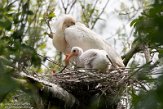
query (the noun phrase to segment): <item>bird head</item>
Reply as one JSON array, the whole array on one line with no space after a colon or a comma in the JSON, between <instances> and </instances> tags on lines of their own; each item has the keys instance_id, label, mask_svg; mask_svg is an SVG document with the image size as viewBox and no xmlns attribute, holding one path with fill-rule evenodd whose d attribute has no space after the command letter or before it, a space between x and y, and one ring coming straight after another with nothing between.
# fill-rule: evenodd
<instances>
[{"instance_id":1,"label":"bird head","mask_svg":"<svg viewBox=\"0 0 163 109\"><path fill-rule=\"evenodd\" d=\"M74 47L72 48L70 53L66 54L65 63L67 66L69 64L70 60L72 57L76 57L80 56L83 52L83 50L79 47Z\"/></svg>"},{"instance_id":2,"label":"bird head","mask_svg":"<svg viewBox=\"0 0 163 109\"><path fill-rule=\"evenodd\" d=\"M69 27L76 24L74 23L76 22L74 18L71 16L67 16L69 15L65 16L64 20L63 18L62 30L64 30Z\"/></svg>"}]
</instances>

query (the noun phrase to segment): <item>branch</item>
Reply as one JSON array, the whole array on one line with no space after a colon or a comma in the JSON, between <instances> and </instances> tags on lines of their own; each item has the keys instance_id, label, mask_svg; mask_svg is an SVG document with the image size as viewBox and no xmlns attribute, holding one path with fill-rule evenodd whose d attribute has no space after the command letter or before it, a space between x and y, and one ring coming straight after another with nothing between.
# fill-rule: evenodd
<instances>
[{"instance_id":1,"label":"branch","mask_svg":"<svg viewBox=\"0 0 163 109\"><path fill-rule=\"evenodd\" d=\"M35 95L34 91L35 92L36 92L40 98L45 102L43 103L49 103L45 105L48 105L50 102L51 106L53 104L54 106L58 106L62 108L70 108L78 106L78 101L75 97L59 86L53 83L48 82L41 79L36 78L32 76L26 74L22 72L21 75L16 75L19 76L13 79L20 85L21 89L28 93L30 93L30 95ZM56 104L55 105L53 101L55 101ZM57 102L58 100L59 104L57 104Z\"/></svg>"},{"instance_id":2,"label":"branch","mask_svg":"<svg viewBox=\"0 0 163 109\"><path fill-rule=\"evenodd\" d=\"M49 22L51 21L49 20L47 21L46 22L46 23L49 29L50 29L50 33L53 33Z\"/></svg>"},{"instance_id":3,"label":"branch","mask_svg":"<svg viewBox=\"0 0 163 109\"><path fill-rule=\"evenodd\" d=\"M100 18L107 6L109 2L109 0L107 0L107 1L101 12L99 14L94 21L92 26L91 29L93 29L95 25L98 20L99 18L100 20Z\"/></svg>"},{"instance_id":4,"label":"branch","mask_svg":"<svg viewBox=\"0 0 163 109\"><path fill-rule=\"evenodd\" d=\"M146 62L146 63L151 62L152 59L151 58L150 52L149 48L147 44L146 43L143 47L144 50L143 51L145 56Z\"/></svg>"},{"instance_id":5,"label":"branch","mask_svg":"<svg viewBox=\"0 0 163 109\"><path fill-rule=\"evenodd\" d=\"M98 2L98 0L96 0L93 7L93 9L94 11Z\"/></svg>"},{"instance_id":6,"label":"branch","mask_svg":"<svg viewBox=\"0 0 163 109\"><path fill-rule=\"evenodd\" d=\"M52 30L51 26L50 25L50 20L52 20L47 18L46 17L45 22L47 25L50 31L50 33L48 33L46 32L47 35L52 39L53 39L53 34L55 34Z\"/></svg>"},{"instance_id":7,"label":"branch","mask_svg":"<svg viewBox=\"0 0 163 109\"><path fill-rule=\"evenodd\" d=\"M137 46L134 46L136 47L131 48L126 54L122 56L122 59L124 59L123 62L126 67L128 63L133 56L134 54L138 52L137 50Z\"/></svg>"},{"instance_id":8,"label":"branch","mask_svg":"<svg viewBox=\"0 0 163 109\"><path fill-rule=\"evenodd\" d=\"M146 63L147 63L151 62L152 58L151 60L150 48L149 50L149 45L140 38L138 38L140 37L136 38L132 44L132 46L130 50L124 55L122 56L123 62L125 65L126 66L131 58L134 57L132 56L138 52L143 51L144 55L145 55Z\"/></svg>"},{"instance_id":9,"label":"branch","mask_svg":"<svg viewBox=\"0 0 163 109\"><path fill-rule=\"evenodd\" d=\"M74 0L71 4L68 12L66 13L70 13L77 0Z\"/></svg>"},{"instance_id":10,"label":"branch","mask_svg":"<svg viewBox=\"0 0 163 109\"><path fill-rule=\"evenodd\" d=\"M67 7L65 7L63 0L61 0L62 6L64 10L65 15L67 11Z\"/></svg>"},{"instance_id":11,"label":"branch","mask_svg":"<svg viewBox=\"0 0 163 109\"><path fill-rule=\"evenodd\" d=\"M142 44L139 39L135 39L133 43L132 42L132 46L130 50L124 55L122 57L124 65L127 66L128 63L133 56L133 55L142 50Z\"/></svg>"}]
</instances>

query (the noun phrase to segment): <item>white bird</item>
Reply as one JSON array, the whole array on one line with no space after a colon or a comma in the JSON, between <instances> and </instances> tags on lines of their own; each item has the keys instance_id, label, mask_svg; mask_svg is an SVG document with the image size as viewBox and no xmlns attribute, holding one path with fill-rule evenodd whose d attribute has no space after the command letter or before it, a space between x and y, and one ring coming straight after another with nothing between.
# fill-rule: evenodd
<instances>
[{"instance_id":1,"label":"white bird","mask_svg":"<svg viewBox=\"0 0 163 109\"><path fill-rule=\"evenodd\" d=\"M102 39L102 37L93 31L88 28L83 24L79 22L76 22L76 21L72 16L68 15L64 15L63 17L56 22L56 31L54 35L53 33L53 44L57 50L64 53L65 54L70 52L72 48L72 47L76 46L80 47L85 51L89 49L99 49L104 50L108 53L108 57L109 57L111 62L116 68L120 67L124 67L124 66L123 62L121 58L112 47L108 44L106 40Z\"/></svg>"},{"instance_id":2,"label":"white bird","mask_svg":"<svg viewBox=\"0 0 163 109\"><path fill-rule=\"evenodd\" d=\"M78 68L79 67L83 67L87 69L93 69L97 70L101 72L106 72L107 68L108 70L108 66L110 63L109 58L108 60L107 55L108 55L106 51L97 49L90 49L83 52L83 49L79 47L74 47L72 48L70 53L66 55L66 60L65 58L66 65L68 65L71 58L73 58L73 59L75 62Z\"/></svg>"}]
</instances>

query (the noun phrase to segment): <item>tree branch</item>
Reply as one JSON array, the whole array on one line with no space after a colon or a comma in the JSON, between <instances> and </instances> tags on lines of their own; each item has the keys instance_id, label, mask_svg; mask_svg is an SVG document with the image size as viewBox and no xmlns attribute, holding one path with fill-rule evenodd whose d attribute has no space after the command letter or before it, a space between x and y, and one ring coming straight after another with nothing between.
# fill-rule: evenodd
<instances>
[{"instance_id":1,"label":"tree branch","mask_svg":"<svg viewBox=\"0 0 163 109\"><path fill-rule=\"evenodd\" d=\"M68 12L66 13L70 13L77 0L74 0L71 4Z\"/></svg>"},{"instance_id":2,"label":"tree branch","mask_svg":"<svg viewBox=\"0 0 163 109\"><path fill-rule=\"evenodd\" d=\"M146 43L143 47L143 51L145 56L146 62L146 63L151 62L152 59L151 58L150 52L149 48L147 44Z\"/></svg>"},{"instance_id":3,"label":"tree branch","mask_svg":"<svg viewBox=\"0 0 163 109\"><path fill-rule=\"evenodd\" d=\"M123 62L126 67L128 63L135 53L139 52L138 51L137 49L138 47L137 46L139 45L135 46L129 50L126 54L122 56L122 59L124 59Z\"/></svg>"},{"instance_id":4,"label":"tree branch","mask_svg":"<svg viewBox=\"0 0 163 109\"><path fill-rule=\"evenodd\" d=\"M62 6L64 10L65 15L67 11L67 7L65 7L63 0L61 0Z\"/></svg>"},{"instance_id":5,"label":"tree branch","mask_svg":"<svg viewBox=\"0 0 163 109\"><path fill-rule=\"evenodd\" d=\"M47 103L49 103L45 105L47 105L50 103L51 105L53 104L54 106L58 106L62 108L66 108L67 109L75 107L79 105L78 102L78 101L75 97L59 86L53 83L48 82L41 79L36 78L32 76L26 74L22 72L21 75L16 75L19 76L13 79L19 84L22 90L28 93L30 93L30 95L31 95L35 94L32 92L36 92L41 99L45 102ZM59 102L59 104L54 104L53 100L54 102L55 100L55 103ZM44 106L44 107L45 108L47 106Z\"/></svg>"},{"instance_id":6,"label":"tree branch","mask_svg":"<svg viewBox=\"0 0 163 109\"><path fill-rule=\"evenodd\" d=\"M93 29L95 25L98 20L98 18L99 20L101 16L105 10L109 2L109 0L107 0L107 1L101 12L99 14L94 21L92 27L91 25L91 29Z\"/></svg>"}]
</instances>

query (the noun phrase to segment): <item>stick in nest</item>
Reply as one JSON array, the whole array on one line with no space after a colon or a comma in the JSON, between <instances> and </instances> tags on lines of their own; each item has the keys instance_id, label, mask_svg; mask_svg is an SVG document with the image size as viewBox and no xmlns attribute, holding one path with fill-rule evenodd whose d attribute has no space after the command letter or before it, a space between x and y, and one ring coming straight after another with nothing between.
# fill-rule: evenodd
<instances>
[{"instance_id":1,"label":"stick in nest","mask_svg":"<svg viewBox=\"0 0 163 109\"><path fill-rule=\"evenodd\" d=\"M58 73L61 73L66 69L67 65L63 67Z\"/></svg>"}]
</instances>

